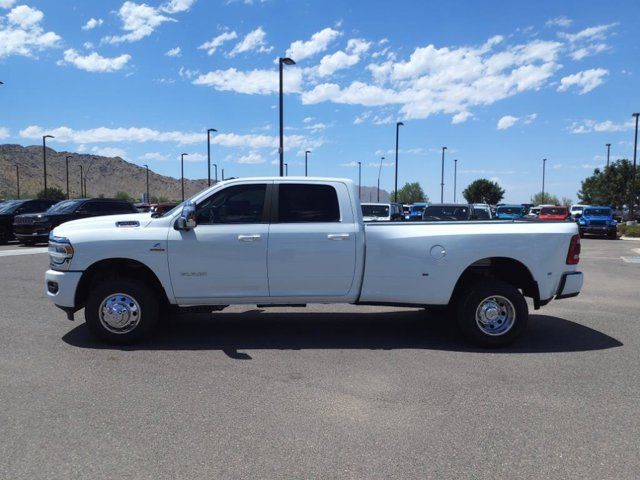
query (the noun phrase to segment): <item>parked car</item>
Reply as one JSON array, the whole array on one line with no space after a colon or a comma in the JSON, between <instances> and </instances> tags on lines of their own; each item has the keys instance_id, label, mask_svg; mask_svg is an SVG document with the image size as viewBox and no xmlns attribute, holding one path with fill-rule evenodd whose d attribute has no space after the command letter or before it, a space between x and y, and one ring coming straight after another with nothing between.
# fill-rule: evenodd
<instances>
[{"instance_id":1,"label":"parked car","mask_svg":"<svg viewBox=\"0 0 640 480\"><path fill-rule=\"evenodd\" d=\"M502 205L497 207L496 214L496 218L500 220L510 220L523 218L525 214L525 208L521 205Z\"/></svg>"},{"instance_id":2,"label":"parked car","mask_svg":"<svg viewBox=\"0 0 640 480\"><path fill-rule=\"evenodd\" d=\"M472 204L472 219L479 220L491 220L494 216L492 212L491 206L487 204Z\"/></svg>"},{"instance_id":3,"label":"parked car","mask_svg":"<svg viewBox=\"0 0 640 480\"><path fill-rule=\"evenodd\" d=\"M570 217L568 208L565 206L555 206L551 207L542 207L538 216L538 220L566 220Z\"/></svg>"},{"instance_id":4,"label":"parked car","mask_svg":"<svg viewBox=\"0 0 640 480\"><path fill-rule=\"evenodd\" d=\"M32 244L47 240L52 229L61 224L68 221L90 217L132 213L137 213L135 207L127 201L112 199L95 198L97 199L76 199L63 201L44 211L16 216L13 225L14 236L23 244Z\"/></svg>"},{"instance_id":5,"label":"parked car","mask_svg":"<svg viewBox=\"0 0 640 480\"><path fill-rule=\"evenodd\" d=\"M411 205L411 209L409 215L409 220L414 221L418 221L422 220L424 210L428 204L428 203L419 202Z\"/></svg>"},{"instance_id":6,"label":"parked car","mask_svg":"<svg viewBox=\"0 0 640 480\"><path fill-rule=\"evenodd\" d=\"M472 219L472 209L470 205L466 204L430 204L423 210L423 221L467 221Z\"/></svg>"},{"instance_id":7,"label":"parked car","mask_svg":"<svg viewBox=\"0 0 640 480\"><path fill-rule=\"evenodd\" d=\"M411 208L412 205L408 204L403 204L402 206L404 218L406 220L410 220L410 216Z\"/></svg>"},{"instance_id":8,"label":"parked car","mask_svg":"<svg viewBox=\"0 0 640 480\"><path fill-rule=\"evenodd\" d=\"M152 204L150 209L152 216L161 216L168 211L174 208L179 204L175 203L159 203L157 204Z\"/></svg>"},{"instance_id":9,"label":"parked car","mask_svg":"<svg viewBox=\"0 0 640 480\"><path fill-rule=\"evenodd\" d=\"M71 318L82 307L90 333L109 343L134 343L152 332L162 312L191 308L215 310L231 304L254 304L269 306L315 303L341 303L431 307L451 307L466 338L479 345L495 347L509 344L524 331L529 314L525 296L531 297L535 309L552 301L578 295L584 279L578 269L580 242L577 225L571 222L527 223L478 222L450 223L439 228L427 223L362 222L357 187L351 180L303 177L271 177L222 181L198 194L158 219L142 214L76 220L54 228L49 244L50 268L45 275L45 294Z\"/></svg>"},{"instance_id":10,"label":"parked car","mask_svg":"<svg viewBox=\"0 0 640 480\"><path fill-rule=\"evenodd\" d=\"M589 206L584 209L582 215L578 220L578 224L580 236L583 237L587 234L605 235L612 239L617 239L617 222L613 217L613 211L610 207L602 206Z\"/></svg>"},{"instance_id":11,"label":"parked car","mask_svg":"<svg viewBox=\"0 0 640 480\"><path fill-rule=\"evenodd\" d=\"M47 209L57 201L37 199L21 199L19 200L11 200L3 202L0 206L0 243L6 242L14 238L13 231L13 225L15 216L21 214L42 211Z\"/></svg>"},{"instance_id":12,"label":"parked car","mask_svg":"<svg viewBox=\"0 0 640 480\"><path fill-rule=\"evenodd\" d=\"M576 220L581 216L584 209L584 208L588 207L588 205L576 204L575 205L571 205L570 210L570 214L573 219Z\"/></svg>"},{"instance_id":13,"label":"parked car","mask_svg":"<svg viewBox=\"0 0 640 480\"><path fill-rule=\"evenodd\" d=\"M152 205L148 203L133 203L134 207L136 208L137 212L143 213L150 212L152 207Z\"/></svg>"},{"instance_id":14,"label":"parked car","mask_svg":"<svg viewBox=\"0 0 640 480\"><path fill-rule=\"evenodd\" d=\"M402 209L402 205L395 203L362 203L361 206L364 221L399 221L404 220L404 215Z\"/></svg>"}]
</instances>

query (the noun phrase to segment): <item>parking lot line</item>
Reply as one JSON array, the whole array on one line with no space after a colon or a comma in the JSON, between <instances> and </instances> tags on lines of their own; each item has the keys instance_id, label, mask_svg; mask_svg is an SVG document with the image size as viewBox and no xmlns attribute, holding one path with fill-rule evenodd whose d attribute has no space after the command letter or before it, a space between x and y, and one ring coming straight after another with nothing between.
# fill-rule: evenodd
<instances>
[{"instance_id":1,"label":"parking lot line","mask_svg":"<svg viewBox=\"0 0 640 480\"><path fill-rule=\"evenodd\" d=\"M39 248L20 249L8 250L4 250L0 251L0 257L7 256L28 255L44 253L48 252L48 247L37 247Z\"/></svg>"}]
</instances>

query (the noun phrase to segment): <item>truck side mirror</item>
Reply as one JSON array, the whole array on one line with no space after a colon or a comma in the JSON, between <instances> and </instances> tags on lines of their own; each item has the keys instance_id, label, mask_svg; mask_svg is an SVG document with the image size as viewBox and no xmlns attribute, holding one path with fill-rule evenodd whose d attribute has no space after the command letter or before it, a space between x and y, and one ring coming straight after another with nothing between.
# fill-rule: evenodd
<instances>
[{"instance_id":1,"label":"truck side mirror","mask_svg":"<svg viewBox=\"0 0 640 480\"><path fill-rule=\"evenodd\" d=\"M175 225L175 230L184 230L186 231L194 228L197 226L196 207L194 203L190 202L185 204L180 215L177 219Z\"/></svg>"}]
</instances>

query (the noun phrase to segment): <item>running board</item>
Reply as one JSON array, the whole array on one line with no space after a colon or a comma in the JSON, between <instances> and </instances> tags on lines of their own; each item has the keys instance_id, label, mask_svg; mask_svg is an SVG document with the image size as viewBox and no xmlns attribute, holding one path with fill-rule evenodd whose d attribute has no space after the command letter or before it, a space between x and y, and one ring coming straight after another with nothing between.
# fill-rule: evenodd
<instances>
[{"instance_id":1,"label":"running board","mask_svg":"<svg viewBox=\"0 0 640 480\"><path fill-rule=\"evenodd\" d=\"M268 308L273 307L271 308L280 307L305 307L308 305L304 304L258 304L257 307L260 308Z\"/></svg>"}]
</instances>

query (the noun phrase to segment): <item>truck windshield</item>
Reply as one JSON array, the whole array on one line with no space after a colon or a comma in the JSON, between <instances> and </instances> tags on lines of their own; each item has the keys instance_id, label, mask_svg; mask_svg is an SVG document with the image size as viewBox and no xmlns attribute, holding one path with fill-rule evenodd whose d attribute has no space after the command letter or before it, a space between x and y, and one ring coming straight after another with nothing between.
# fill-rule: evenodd
<instances>
[{"instance_id":1,"label":"truck windshield","mask_svg":"<svg viewBox=\"0 0 640 480\"><path fill-rule=\"evenodd\" d=\"M363 216L368 217L389 217L389 205L362 205L362 210Z\"/></svg>"},{"instance_id":2,"label":"truck windshield","mask_svg":"<svg viewBox=\"0 0 640 480\"><path fill-rule=\"evenodd\" d=\"M46 213L69 213L73 212L76 208L83 201L79 200L69 200L67 201L59 202L48 209Z\"/></svg>"},{"instance_id":3,"label":"truck windshield","mask_svg":"<svg viewBox=\"0 0 640 480\"><path fill-rule=\"evenodd\" d=\"M496 210L498 214L522 214L522 207L500 207Z\"/></svg>"},{"instance_id":4,"label":"truck windshield","mask_svg":"<svg viewBox=\"0 0 640 480\"><path fill-rule=\"evenodd\" d=\"M0 213L12 213L22 202L18 200L13 200L15 201L8 201L4 203L0 204Z\"/></svg>"},{"instance_id":5,"label":"truck windshield","mask_svg":"<svg viewBox=\"0 0 640 480\"><path fill-rule=\"evenodd\" d=\"M612 211L608 208L590 208L585 210L584 211L584 215L587 216L610 216Z\"/></svg>"},{"instance_id":6,"label":"truck windshield","mask_svg":"<svg viewBox=\"0 0 640 480\"><path fill-rule=\"evenodd\" d=\"M421 215L424 211L426 207L425 205L415 205L411 207L411 214L416 215L420 214Z\"/></svg>"},{"instance_id":7,"label":"truck windshield","mask_svg":"<svg viewBox=\"0 0 640 480\"><path fill-rule=\"evenodd\" d=\"M442 219L451 220L465 220L469 219L469 207L465 206L436 206L432 205L425 208L423 215L424 220L438 220Z\"/></svg>"},{"instance_id":8,"label":"truck windshield","mask_svg":"<svg viewBox=\"0 0 640 480\"><path fill-rule=\"evenodd\" d=\"M566 215L566 209L562 208L543 208L540 213L540 214L545 215Z\"/></svg>"}]
</instances>

